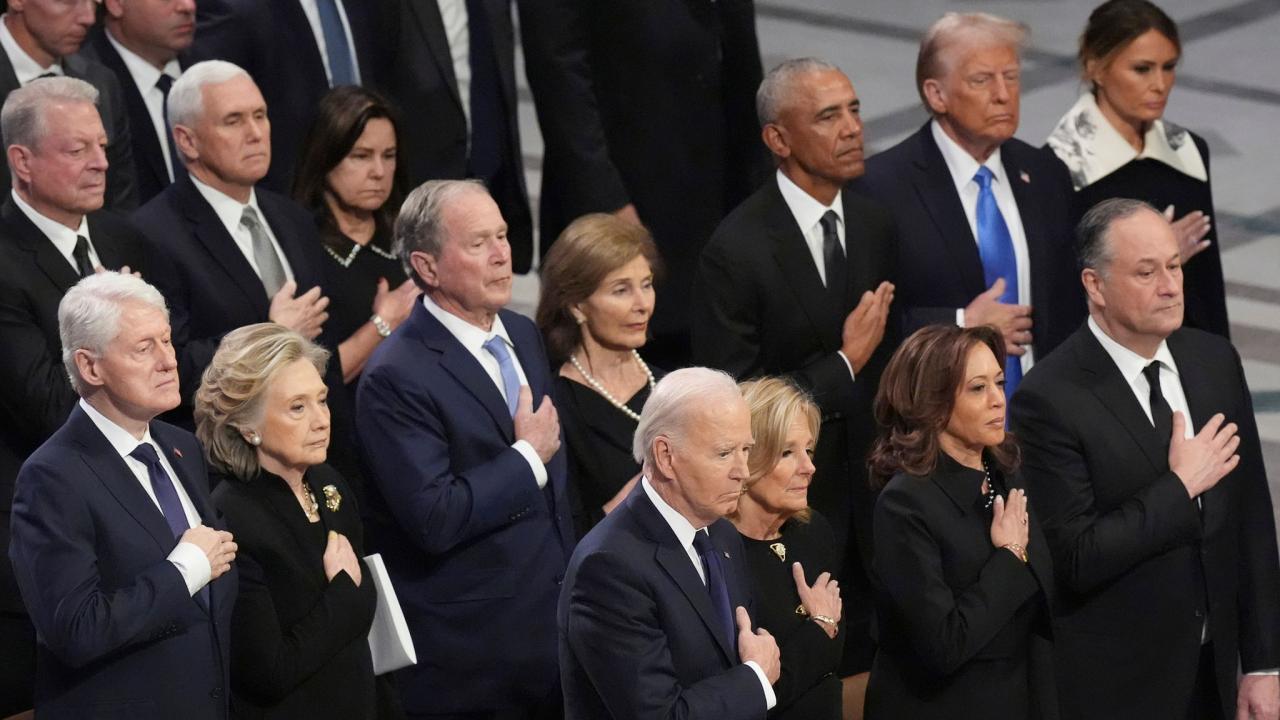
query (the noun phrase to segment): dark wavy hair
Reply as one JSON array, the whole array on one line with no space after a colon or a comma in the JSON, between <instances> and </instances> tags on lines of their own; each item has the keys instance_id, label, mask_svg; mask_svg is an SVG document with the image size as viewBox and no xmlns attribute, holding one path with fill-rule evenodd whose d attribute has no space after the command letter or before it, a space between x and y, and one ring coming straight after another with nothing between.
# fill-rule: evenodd
<instances>
[{"instance_id":1,"label":"dark wavy hair","mask_svg":"<svg viewBox=\"0 0 1280 720\"><path fill-rule=\"evenodd\" d=\"M1169 40L1181 55L1182 48L1177 24L1160 8L1147 0L1110 0L1096 7L1091 13L1079 41L1077 59L1082 73L1086 71L1087 65L1091 60L1106 64L1117 53L1138 37L1151 30L1155 30Z\"/></svg>"},{"instance_id":2,"label":"dark wavy hair","mask_svg":"<svg viewBox=\"0 0 1280 720\"><path fill-rule=\"evenodd\" d=\"M373 91L357 86L340 86L329 91L318 104L313 121L305 137L295 173L292 191L294 199L312 211L317 217L322 243L340 255L347 255L353 243L341 233L324 197L328 189L327 175L345 159L371 120L381 118L389 121L393 127L398 153L404 152L398 114L392 104ZM375 213L378 234L389 238L398 211L406 193L407 181L406 164L402 156L398 156L390 194L380 210Z\"/></svg>"},{"instance_id":3,"label":"dark wavy hair","mask_svg":"<svg viewBox=\"0 0 1280 720\"><path fill-rule=\"evenodd\" d=\"M964 375L969 351L978 343L987 345L1003 368L1006 356L1003 338L991 325L965 328L950 325L936 325L923 328L909 337L893 355L882 377L874 405L874 414L880 430L869 456L870 483L877 488L882 487L897 472L923 477L933 472L941 449L938 438L949 422ZM1007 432L1002 444L987 449L987 456L1006 474L1016 469L1020 460L1019 448L1013 435Z\"/></svg>"}]
</instances>

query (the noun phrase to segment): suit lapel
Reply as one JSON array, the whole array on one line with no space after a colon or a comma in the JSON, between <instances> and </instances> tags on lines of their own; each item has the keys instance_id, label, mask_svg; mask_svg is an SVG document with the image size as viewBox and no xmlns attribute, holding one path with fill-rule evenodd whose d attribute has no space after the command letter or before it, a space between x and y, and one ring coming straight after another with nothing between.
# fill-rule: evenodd
<instances>
[{"instance_id":1,"label":"suit lapel","mask_svg":"<svg viewBox=\"0 0 1280 720\"><path fill-rule=\"evenodd\" d=\"M1076 332L1076 351L1080 360L1079 367L1088 377L1086 384L1099 400L1126 430L1154 468L1161 473L1167 470L1168 465L1166 448L1134 394L1132 388L1087 326L1083 325Z\"/></svg>"},{"instance_id":2,"label":"suit lapel","mask_svg":"<svg viewBox=\"0 0 1280 720\"><path fill-rule=\"evenodd\" d=\"M135 148L141 147L142 153L134 153L134 162L147 170L156 188L164 188L170 181L160 144L161 140L156 134L150 113L146 106L142 93L121 57L107 37L105 29L100 26L90 34L90 42L99 60L114 73L122 87L129 117L132 138Z\"/></svg>"},{"instance_id":3,"label":"suit lapel","mask_svg":"<svg viewBox=\"0 0 1280 720\"><path fill-rule=\"evenodd\" d=\"M299 293L306 291L319 282L319 277L313 277L312 266L298 239L298 234L293 224L287 221L287 217L276 196L265 191L256 191L257 202L262 210L266 221L279 244L293 272Z\"/></svg>"},{"instance_id":4,"label":"suit lapel","mask_svg":"<svg viewBox=\"0 0 1280 720\"><path fill-rule=\"evenodd\" d=\"M196 238L253 306L260 317L266 317L269 309L269 301L260 279L237 246L233 238L187 175L178 179L178 199L185 215L192 224Z\"/></svg>"},{"instance_id":5,"label":"suit lapel","mask_svg":"<svg viewBox=\"0 0 1280 720\"><path fill-rule=\"evenodd\" d=\"M976 296L986 289L981 261L976 242L946 163L932 136L931 127L927 123L917 134L916 156L913 160L915 167L912 182L920 199L936 228L950 257L968 292Z\"/></svg>"},{"instance_id":6,"label":"suit lapel","mask_svg":"<svg viewBox=\"0 0 1280 720\"><path fill-rule=\"evenodd\" d=\"M407 4L411 18L424 43L430 51L441 74L445 80L458 110L463 110L457 79L454 71L451 53L440 12L437 0L411 0Z\"/></svg>"},{"instance_id":7,"label":"suit lapel","mask_svg":"<svg viewBox=\"0 0 1280 720\"><path fill-rule=\"evenodd\" d=\"M475 358L419 301L413 308L409 321L425 345L441 355L440 365L448 373L485 408L508 442L514 442L514 424L507 405L492 379Z\"/></svg>"},{"instance_id":8,"label":"suit lapel","mask_svg":"<svg viewBox=\"0 0 1280 720\"><path fill-rule=\"evenodd\" d=\"M1212 369L1202 365L1197 355L1183 343L1186 334L1176 330L1166 341L1178 367L1179 380L1188 406L1189 418L1193 432L1200 430L1222 406L1219 389L1213 381L1215 374ZM1206 536L1227 519L1220 513L1219 492L1220 484L1199 496Z\"/></svg>"},{"instance_id":9,"label":"suit lapel","mask_svg":"<svg viewBox=\"0 0 1280 720\"><path fill-rule=\"evenodd\" d=\"M1041 211L1041 204L1035 193L1035 188L1030 181L1033 177L1024 169L1019 156L1019 146L1008 141L1002 147L1002 160L1017 206L1027 246L1029 272L1032 288L1048 288L1053 286L1051 281L1058 268L1053 268L1053 254L1047 251L1051 246L1048 232L1044 225L1044 215ZM1034 326L1037 330L1037 337L1045 338L1046 320L1051 316L1048 292L1033 297Z\"/></svg>"},{"instance_id":10,"label":"suit lapel","mask_svg":"<svg viewBox=\"0 0 1280 720\"><path fill-rule=\"evenodd\" d=\"M773 242L773 256L781 271L783 277L791 279L790 288L825 351L834 352L839 347L832 347L830 333L822 332L822 328L839 327L836 309L832 307L804 236L782 195L775 178L771 178L766 181L767 195L766 213L763 224ZM846 248L850 244L846 233ZM846 230L849 220L846 216Z\"/></svg>"},{"instance_id":11,"label":"suit lapel","mask_svg":"<svg viewBox=\"0 0 1280 720\"><path fill-rule=\"evenodd\" d=\"M13 239L17 247L31 254L34 263L49 280L54 285L64 294L81 279L64 256L57 250L52 241L47 238L14 203L13 198L8 198L0 210L5 222L13 231Z\"/></svg>"}]
</instances>

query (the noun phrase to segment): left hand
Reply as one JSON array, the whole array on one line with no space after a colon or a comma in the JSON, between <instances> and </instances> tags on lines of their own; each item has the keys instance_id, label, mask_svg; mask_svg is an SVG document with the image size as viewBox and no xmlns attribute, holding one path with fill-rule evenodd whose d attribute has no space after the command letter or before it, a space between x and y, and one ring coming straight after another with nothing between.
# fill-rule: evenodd
<instances>
[{"instance_id":1,"label":"left hand","mask_svg":"<svg viewBox=\"0 0 1280 720\"><path fill-rule=\"evenodd\" d=\"M1280 716L1280 676L1272 675L1245 675L1240 679L1235 720L1277 720Z\"/></svg>"},{"instance_id":2,"label":"left hand","mask_svg":"<svg viewBox=\"0 0 1280 720\"><path fill-rule=\"evenodd\" d=\"M1164 209L1164 216L1171 224L1178 241L1180 254L1182 263L1187 263L1190 259L1204 250L1211 244L1211 240L1205 239L1211 227L1211 222L1209 217L1199 210L1191 212L1175 221L1174 216L1175 209L1172 204Z\"/></svg>"},{"instance_id":3,"label":"left hand","mask_svg":"<svg viewBox=\"0 0 1280 720\"><path fill-rule=\"evenodd\" d=\"M838 583L829 572L823 572L817 577L812 587L807 585L802 565L797 562L792 564L793 576L799 597L803 606L811 619L822 616L833 619L835 624L816 620L815 621L830 637L834 638L838 629L842 608Z\"/></svg>"}]
</instances>

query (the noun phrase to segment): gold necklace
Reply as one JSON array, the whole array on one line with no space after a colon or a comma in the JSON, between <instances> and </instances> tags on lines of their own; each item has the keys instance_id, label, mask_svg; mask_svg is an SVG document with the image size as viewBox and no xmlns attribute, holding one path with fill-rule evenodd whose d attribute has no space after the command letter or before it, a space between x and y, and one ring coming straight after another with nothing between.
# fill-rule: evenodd
<instances>
[{"instance_id":1,"label":"gold necklace","mask_svg":"<svg viewBox=\"0 0 1280 720\"><path fill-rule=\"evenodd\" d=\"M310 488L304 482L303 487L303 493L300 499L301 504L308 521L314 523L319 522L320 518L318 508L318 503Z\"/></svg>"}]
</instances>

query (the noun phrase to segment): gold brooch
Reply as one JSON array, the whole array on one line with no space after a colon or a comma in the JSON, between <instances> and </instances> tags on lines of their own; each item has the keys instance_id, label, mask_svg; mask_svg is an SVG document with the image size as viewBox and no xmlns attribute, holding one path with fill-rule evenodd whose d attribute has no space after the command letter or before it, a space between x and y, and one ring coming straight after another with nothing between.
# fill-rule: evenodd
<instances>
[{"instance_id":1,"label":"gold brooch","mask_svg":"<svg viewBox=\"0 0 1280 720\"><path fill-rule=\"evenodd\" d=\"M335 485L325 485L322 489L325 499L325 506L332 512L338 512L342 498Z\"/></svg>"},{"instance_id":2,"label":"gold brooch","mask_svg":"<svg viewBox=\"0 0 1280 720\"><path fill-rule=\"evenodd\" d=\"M780 561L785 562L786 556L786 548L784 544L780 542L769 544L769 547L774 553Z\"/></svg>"},{"instance_id":3,"label":"gold brooch","mask_svg":"<svg viewBox=\"0 0 1280 720\"><path fill-rule=\"evenodd\" d=\"M795 614L803 617L807 617L809 613L802 603L795 608Z\"/></svg>"}]
</instances>

